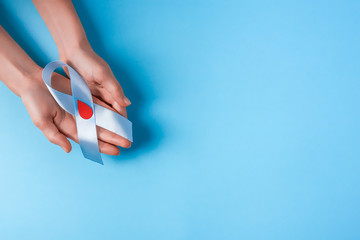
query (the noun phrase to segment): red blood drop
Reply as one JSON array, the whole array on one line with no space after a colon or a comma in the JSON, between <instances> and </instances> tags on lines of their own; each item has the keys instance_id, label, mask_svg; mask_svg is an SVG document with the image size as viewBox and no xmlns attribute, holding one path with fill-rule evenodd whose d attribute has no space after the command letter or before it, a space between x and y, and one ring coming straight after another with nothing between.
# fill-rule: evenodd
<instances>
[{"instance_id":1,"label":"red blood drop","mask_svg":"<svg viewBox=\"0 0 360 240\"><path fill-rule=\"evenodd\" d=\"M90 119L92 117L93 113L92 109L86 104L79 100L77 100L78 108L78 109L80 116L84 119Z\"/></svg>"}]
</instances>

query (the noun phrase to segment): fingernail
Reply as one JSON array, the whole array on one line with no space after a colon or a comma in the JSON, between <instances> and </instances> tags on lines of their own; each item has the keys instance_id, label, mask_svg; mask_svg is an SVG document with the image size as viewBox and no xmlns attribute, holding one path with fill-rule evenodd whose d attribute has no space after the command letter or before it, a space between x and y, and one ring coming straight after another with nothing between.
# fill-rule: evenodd
<instances>
[{"instance_id":1,"label":"fingernail","mask_svg":"<svg viewBox=\"0 0 360 240\"><path fill-rule=\"evenodd\" d=\"M127 106L128 106L132 103L130 101L126 96L125 98L125 95L123 99Z\"/></svg>"},{"instance_id":2,"label":"fingernail","mask_svg":"<svg viewBox=\"0 0 360 240\"><path fill-rule=\"evenodd\" d=\"M67 153L68 153L67 149L64 147L60 147Z\"/></svg>"},{"instance_id":3,"label":"fingernail","mask_svg":"<svg viewBox=\"0 0 360 240\"><path fill-rule=\"evenodd\" d=\"M121 109L120 105L116 102L114 102L112 106L116 111L120 112L121 110Z\"/></svg>"}]
</instances>

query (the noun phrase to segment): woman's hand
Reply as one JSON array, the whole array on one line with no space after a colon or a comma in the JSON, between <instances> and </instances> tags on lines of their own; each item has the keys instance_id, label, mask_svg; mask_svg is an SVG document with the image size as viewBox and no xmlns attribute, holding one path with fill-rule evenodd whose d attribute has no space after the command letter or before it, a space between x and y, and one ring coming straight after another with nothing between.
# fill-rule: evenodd
<instances>
[{"instance_id":1,"label":"woman's hand","mask_svg":"<svg viewBox=\"0 0 360 240\"><path fill-rule=\"evenodd\" d=\"M126 117L126 107L131 104L126 96L107 63L94 52L89 43L82 25L71 0L56 0L52 1L32 0L52 35L59 52L60 60L67 63L77 71L84 79L87 83L93 95L99 98L115 109L122 115Z\"/></svg>"},{"instance_id":2,"label":"woman's hand","mask_svg":"<svg viewBox=\"0 0 360 240\"><path fill-rule=\"evenodd\" d=\"M68 113L58 105L41 79L41 70L39 73L35 74L30 81L33 83L26 89L22 91L21 98L33 122L43 133L51 143L58 145L67 153L71 151L71 145L67 137L78 143L78 140L75 118L74 116ZM97 132L99 143L100 152L111 155L118 155L121 151L115 146L130 147L131 143L127 140L120 136L103 128L97 127ZM68 79L58 74L54 74L52 80L52 86L56 89L65 93L70 94L70 83ZM109 108L106 104L95 98L94 101L98 104Z\"/></svg>"},{"instance_id":3,"label":"woman's hand","mask_svg":"<svg viewBox=\"0 0 360 240\"><path fill-rule=\"evenodd\" d=\"M89 44L83 44L86 46L80 46L73 49L66 51L72 53L69 55L60 52L60 60L68 64L76 70L83 78L87 83L90 89L92 94L105 102L112 107L123 116L127 117L126 109L131 103L124 93L119 83L115 77L107 63L100 57L95 53ZM63 69L67 72L67 68Z\"/></svg>"}]
</instances>

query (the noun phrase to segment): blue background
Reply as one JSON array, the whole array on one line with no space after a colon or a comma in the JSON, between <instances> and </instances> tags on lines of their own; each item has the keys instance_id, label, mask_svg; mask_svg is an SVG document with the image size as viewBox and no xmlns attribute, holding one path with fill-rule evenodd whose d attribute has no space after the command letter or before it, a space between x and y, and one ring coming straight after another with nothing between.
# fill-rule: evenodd
<instances>
[{"instance_id":1,"label":"blue background","mask_svg":"<svg viewBox=\"0 0 360 240\"><path fill-rule=\"evenodd\" d=\"M360 117L359 112L360 68L360 1L312 1L261 1L257 0L239 1L213 0L151 1L147 0L125 1L76 1L75 5L93 48L108 62L133 103L129 110L129 118L134 122L135 145L117 157L103 156L105 165L101 166L84 159L77 144L70 154L65 154L60 148L49 143L39 130L34 127L21 101L2 84L0 90L1 113L0 126L1 139L0 198L0 239L197 239L360 239ZM43 21L30 1L20 0L4 0L0 5L0 18L4 27L38 64L43 66L50 61L58 58L57 49Z\"/></svg>"}]
</instances>

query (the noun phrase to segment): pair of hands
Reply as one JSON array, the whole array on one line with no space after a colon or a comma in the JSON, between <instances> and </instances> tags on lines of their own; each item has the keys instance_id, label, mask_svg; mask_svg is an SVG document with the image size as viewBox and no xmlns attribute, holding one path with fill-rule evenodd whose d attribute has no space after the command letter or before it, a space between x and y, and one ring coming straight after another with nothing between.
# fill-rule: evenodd
<instances>
[{"instance_id":1,"label":"pair of hands","mask_svg":"<svg viewBox=\"0 0 360 240\"><path fill-rule=\"evenodd\" d=\"M96 54L91 47L76 11L71 0L32 0L51 33L59 52L60 59L75 69L87 83L94 98L94 102L117 112L127 118L126 109L131 103L125 96L121 87L107 63ZM0 24L0 79L12 92L21 97L34 123L52 143L59 145L66 152L71 152L71 145L68 138L78 142L75 118L60 107L50 93L42 79L42 70L9 35ZM130 141L105 129L97 127L97 134L99 142L100 151L106 154L115 155L120 154L117 146L130 147ZM60 75L54 73L52 81L52 87L64 93L71 94L70 80Z\"/></svg>"},{"instance_id":2,"label":"pair of hands","mask_svg":"<svg viewBox=\"0 0 360 240\"><path fill-rule=\"evenodd\" d=\"M71 145L68 138L78 142L75 117L67 112L58 105L43 82L42 77L42 68L38 68L30 77L33 84L32 84L21 94L21 98L33 122L43 133L51 143L58 145L67 153L71 151ZM71 56L60 56L60 60L64 61L75 69L84 79L87 83L93 96L93 102L119 113L123 116L127 118L126 107L131 104L124 94L120 85L116 79L107 63L94 52L90 46L83 48L78 48L73 50ZM131 142L124 138L112 132L97 126L97 133L100 151L103 153L111 155L117 155L121 152L117 146L127 148L131 146ZM58 74L53 74L52 81L52 87L64 93L71 94L70 80Z\"/></svg>"}]
</instances>

